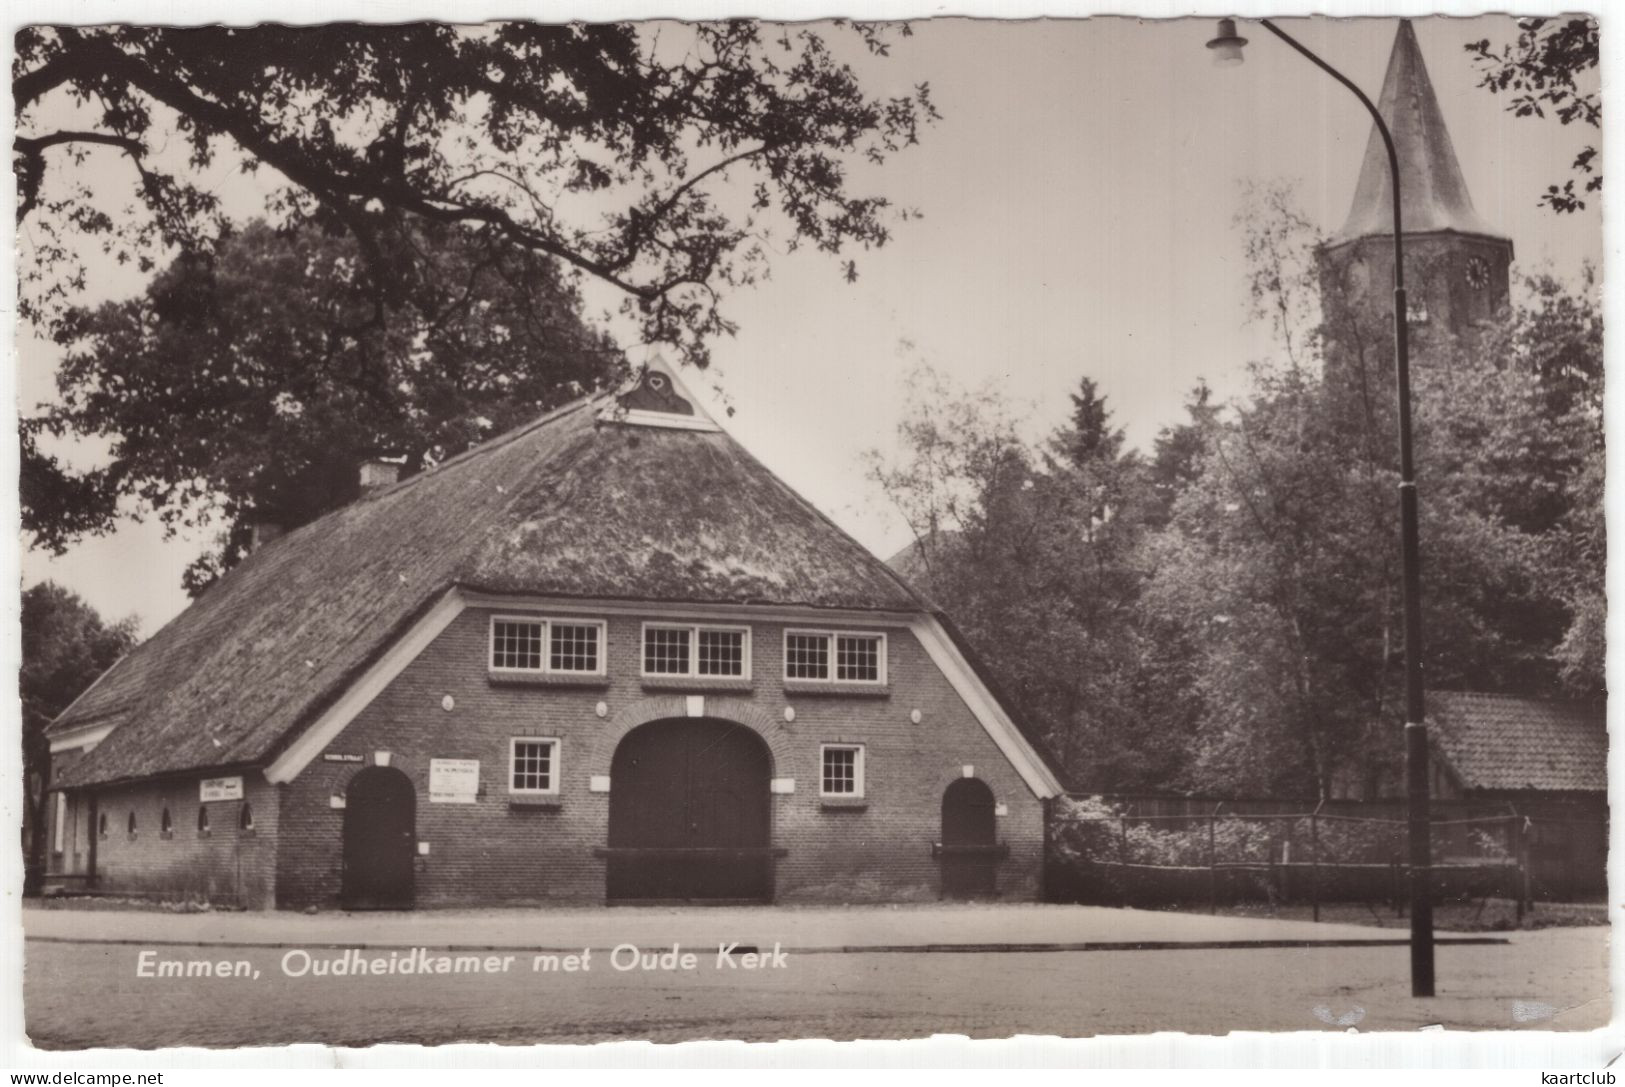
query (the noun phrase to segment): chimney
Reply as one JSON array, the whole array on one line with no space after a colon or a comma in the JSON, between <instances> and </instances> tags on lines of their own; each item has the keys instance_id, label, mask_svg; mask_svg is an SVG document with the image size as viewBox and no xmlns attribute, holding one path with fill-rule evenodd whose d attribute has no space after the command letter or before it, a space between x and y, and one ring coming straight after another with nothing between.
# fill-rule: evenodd
<instances>
[{"instance_id":1,"label":"chimney","mask_svg":"<svg viewBox=\"0 0 1625 1087\"><path fill-rule=\"evenodd\" d=\"M256 519L251 526L251 536L248 548L249 553L255 552L267 544L284 535L286 530L282 522L269 519Z\"/></svg>"},{"instance_id":2,"label":"chimney","mask_svg":"<svg viewBox=\"0 0 1625 1087\"><path fill-rule=\"evenodd\" d=\"M359 481L361 497L366 497L398 481L400 468L399 464L380 459L370 459L362 462L359 472Z\"/></svg>"}]
</instances>

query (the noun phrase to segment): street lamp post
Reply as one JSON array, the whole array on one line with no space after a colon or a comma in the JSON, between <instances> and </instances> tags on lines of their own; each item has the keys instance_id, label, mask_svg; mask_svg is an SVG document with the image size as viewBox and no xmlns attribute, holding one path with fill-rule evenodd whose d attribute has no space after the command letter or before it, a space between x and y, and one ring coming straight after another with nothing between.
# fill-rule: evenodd
<instances>
[{"instance_id":1,"label":"street lamp post","mask_svg":"<svg viewBox=\"0 0 1625 1087\"><path fill-rule=\"evenodd\" d=\"M1428 746L1423 687L1420 599L1420 559L1417 497L1413 459L1406 295L1404 273L1400 166L1392 135L1376 106L1354 83L1266 18L1258 22L1353 93L1370 114L1386 148L1390 166L1393 215L1394 309L1393 323L1398 410L1404 637L1404 655L1408 812L1408 840L1411 911L1411 976L1413 997L1434 996L1434 945L1432 916ZM1207 43L1217 64L1228 66L1241 63L1246 39L1238 36L1233 19L1220 19L1218 36Z\"/></svg>"}]
</instances>

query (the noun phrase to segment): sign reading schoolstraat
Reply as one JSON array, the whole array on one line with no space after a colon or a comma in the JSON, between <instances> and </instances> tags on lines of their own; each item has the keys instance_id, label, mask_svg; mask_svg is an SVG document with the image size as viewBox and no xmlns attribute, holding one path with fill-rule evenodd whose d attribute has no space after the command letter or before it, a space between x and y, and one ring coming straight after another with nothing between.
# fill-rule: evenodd
<instances>
[{"instance_id":1,"label":"sign reading schoolstraat","mask_svg":"<svg viewBox=\"0 0 1625 1087\"><path fill-rule=\"evenodd\" d=\"M241 800L243 796L243 779L240 775L222 778L204 779L200 780L200 802L204 803L235 800Z\"/></svg>"},{"instance_id":2,"label":"sign reading schoolstraat","mask_svg":"<svg viewBox=\"0 0 1625 1087\"><path fill-rule=\"evenodd\" d=\"M430 803L451 803L472 804L476 802L479 784L479 760L457 759L430 759L429 797Z\"/></svg>"}]
</instances>

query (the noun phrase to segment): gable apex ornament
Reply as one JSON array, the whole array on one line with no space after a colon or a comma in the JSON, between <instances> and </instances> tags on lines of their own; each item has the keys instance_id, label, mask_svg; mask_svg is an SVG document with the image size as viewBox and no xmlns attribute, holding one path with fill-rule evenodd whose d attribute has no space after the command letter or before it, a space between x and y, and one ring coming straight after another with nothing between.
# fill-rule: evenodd
<instances>
[{"instance_id":1,"label":"gable apex ornament","mask_svg":"<svg viewBox=\"0 0 1625 1087\"><path fill-rule=\"evenodd\" d=\"M642 367L606 407L599 411L598 418L602 422L700 431L715 432L721 429L707 413L697 405L684 384L664 361L656 357Z\"/></svg>"}]
</instances>

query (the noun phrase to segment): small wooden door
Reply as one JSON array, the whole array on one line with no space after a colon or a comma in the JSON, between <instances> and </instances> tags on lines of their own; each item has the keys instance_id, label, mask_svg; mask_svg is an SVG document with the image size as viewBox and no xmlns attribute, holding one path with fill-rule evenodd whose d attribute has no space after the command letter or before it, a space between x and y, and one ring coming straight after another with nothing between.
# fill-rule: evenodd
<instances>
[{"instance_id":1,"label":"small wooden door","mask_svg":"<svg viewBox=\"0 0 1625 1087\"><path fill-rule=\"evenodd\" d=\"M996 867L999 856L996 829L994 793L986 783L977 778L960 778L951 783L944 792L942 803L941 869L943 895L952 898L966 898L990 896L996 892Z\"/></svg>"},{"instance_id":2,"label":"small wooden door","mask_svg":"<svg viewBox=\"0 0 1625 1087\"><path fill-rule=\"evenodd\" d=\"M706 718L660 720L635 729L620 742L612 761L609 831L608 898L612 900L769 901L773 894L770 791L771 755L762 740L751 729L733 722Z\"/></svg>"},{"instance_id":3,"label":"small wooden door","mask_svg":"<svg viewBox=\"0 0 1625 1087\"><path fill-rule=\"evenodd\" d=\"M342 902L348 909L410 909L414 906L415 806L415 790L410 779L397 768L369 767L358 772L347 787L343 823L343 859Z\"/></svg>"}]
</instances>

